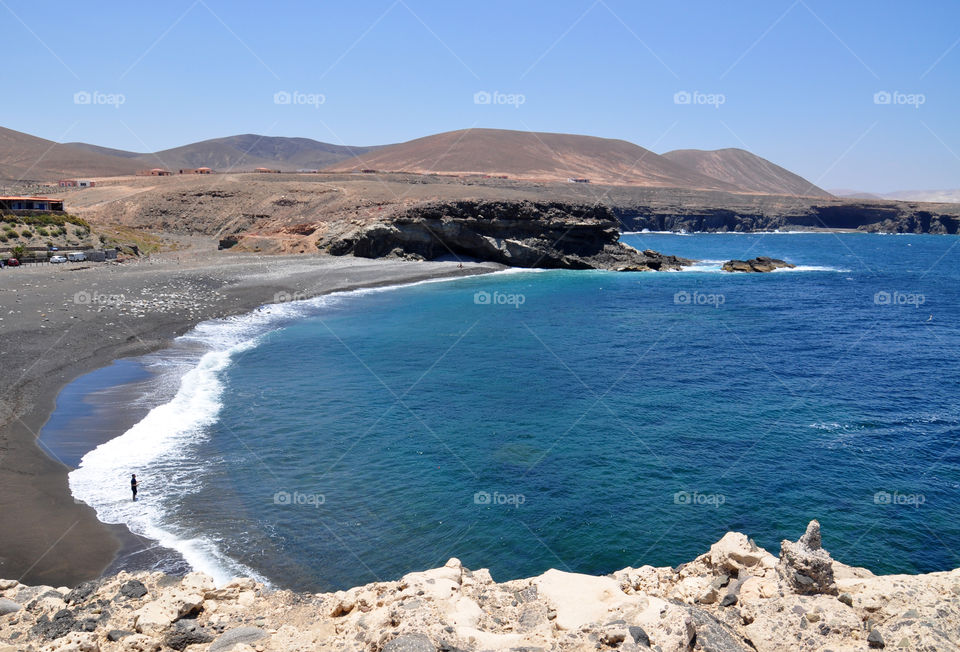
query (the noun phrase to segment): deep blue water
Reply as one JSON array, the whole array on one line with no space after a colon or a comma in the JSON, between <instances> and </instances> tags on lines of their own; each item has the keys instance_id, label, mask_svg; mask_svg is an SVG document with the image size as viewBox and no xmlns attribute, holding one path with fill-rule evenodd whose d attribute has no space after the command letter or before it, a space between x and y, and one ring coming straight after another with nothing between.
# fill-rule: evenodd
<instances>
[{"instance_id":1,"label":"deep blue water","mask_svg":"<svg viewBox=\"0 0 960 652\"><path fill-rule=\"evenodd\" d=\"M701 554L728 530L743 531L776 555L781 538L797 539L811 518L821 520L825 547L840 561L882 572L923 572L960 567L960 329L960 240L950 236L859 235L625 235L632 245L710 261L769 255L799 264L797 271L749 275L720 273L714 263L683 273L530 272L496 275L344 296L324 302L268 331L215 369L220 410L169 459L142 470L147 498L158 493L156 525L183 540L210 540L219 563L238 562L282 586L316 590L339 589L442 564L453 555L472 568L489 567L497 580L533 575L552 567L603 574L628 565L675 565Z\"/></svg>"}]
</instances>

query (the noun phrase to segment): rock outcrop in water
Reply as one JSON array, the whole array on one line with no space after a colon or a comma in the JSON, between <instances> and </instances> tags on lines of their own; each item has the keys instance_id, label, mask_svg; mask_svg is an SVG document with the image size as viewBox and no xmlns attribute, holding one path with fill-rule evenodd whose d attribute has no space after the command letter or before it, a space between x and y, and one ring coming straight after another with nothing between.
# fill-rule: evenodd
<instances>
[{"instance_id":1,"label":"rock outcrop in water","mask_svg":"<svg viewBox=\"0 0 960 652\"><path fill-rule=\"evenodd\" d=\"M638 271L678 269L692 261L648 250L640 252L620 242L619 224L607 207L565 204L560 202L456 201L420 204L391 219L359 225L354 224L328 232L318 244L319 248L335 255L353 255L370 258L397 256L428 260L454 255L527 268L595 269Z\"/></svg>"},{"instance_id":2,"label":"rock outcrop in water","mask_svg":"<svg viewBox=\"0 0 960 652\"><path fill-rule=\"evenodd\" d=\"M722 270L728 272L766 273L774 271L775 269L786 268L791 269L797 266L779 259L775 259L767 257L757 257L746 261L740 260L730 260L723 264Z\"/></svg>"},{"instance_id":3,"label":"rock outcrop in water","mask_svg":"<svg viewBox=\"0 0 960 652\"><path fill-rule=\"evenodd\" d=\"M537 577L497 583L486 570L467 570L454 558L441 568L411 573L398 581L380 582L333 593L313 594L274 591L249 579L236 579L218 588L208 576L194 572L180 579L159 573L121 574L69 588L21 585L13 580L0 582L0 651L89 652L135 651L244 652L339 650L379 652L416 652L502 650L604 650L682 652L694 650L733 652L797 650L859 651L886 647L905 650L960 649L960 569L924 575L880 576L833 561L820 545L818 524L812 522L799 542L783 541L779 560L740 533L729 532L705 554L676 568L630 567L602 577L551 570Z\"/></svg>"}]
</instances>

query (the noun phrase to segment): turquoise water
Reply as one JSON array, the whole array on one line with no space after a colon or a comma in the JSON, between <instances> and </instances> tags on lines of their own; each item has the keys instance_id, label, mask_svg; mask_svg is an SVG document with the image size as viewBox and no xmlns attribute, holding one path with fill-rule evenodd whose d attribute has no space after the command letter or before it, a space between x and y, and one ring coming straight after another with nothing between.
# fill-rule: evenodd
<instances>
[{"instance_id":1,"label":"turquoise water","mask_svg":"<svg viewBox=\"0 0 960 652\"><path fill-rule=\"evenodd\" d=\"M601 574L629 565L673 565L693 559L729 530L743 531L775 554L782 538L796 539L812 517L822 522L825 546L838 560L882 572L935 571L960 566L960 411L956 405L960 382L960 240L949 236L641 234L624 236L632 245L705 260L693 271L677 273L518 272L327 298L262 320L209 368L208 412L163 455L137 469L154 526L181 542L206 541L209 564L251 570L280 586L314 590L339 589L442 564L454 555L470 568L489 567L497 580L533 575L552 567ZM721 274L716 261L759 255L782 257L801 266L797 270L761 275ZM74 491L108 513L110 499L83 488L82 473L71 480Z\"/></svg>"}]
</instances>

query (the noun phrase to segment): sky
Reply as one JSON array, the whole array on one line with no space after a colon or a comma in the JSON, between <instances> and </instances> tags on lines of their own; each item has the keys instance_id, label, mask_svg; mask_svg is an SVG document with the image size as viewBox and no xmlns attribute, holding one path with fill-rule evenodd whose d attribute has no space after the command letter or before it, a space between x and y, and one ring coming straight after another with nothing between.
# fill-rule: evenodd
<instances>
[{"instance_id":1,"label":"sky","mask_svg":"<svg viewBox=\"0 0 960 652\"><path fill-rule=\"evenodd\" d=\"M301 137L347 145L390 144L449 130L479 127L585 134L627 140L659 153L675 149L741 147L773 161L824 187L880 192L960 187L960 1L937 0L909 3L880 0L645 1L635 0L488 0L481 2L418 0L323 1L169 0L162 2L58 2L38 0L0 0L0 25L4 33L0 125L60 142L79 141L134 151L155 151L210 138L246 133Z\"/></svg>"}]
</instances>

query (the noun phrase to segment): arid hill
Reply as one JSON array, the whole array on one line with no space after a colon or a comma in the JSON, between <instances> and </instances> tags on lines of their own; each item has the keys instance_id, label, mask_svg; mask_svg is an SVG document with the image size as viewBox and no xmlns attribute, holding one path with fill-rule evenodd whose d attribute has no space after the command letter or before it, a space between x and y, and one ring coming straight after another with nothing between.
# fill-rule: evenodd
<instances>
[{"instance_id":1,"label":"arid hill","mask_svg":"<svg viewBox=\"0 0 960 652\"><path fill-rule=\"evenodd\" d=\"M627 141L568 134L525 132L492 129L470 129L443 133L385 147L374 152L333 164L328 171L354 171L365 169L422 173L505 175L511 178L551 181L565 181L571 178L583 178L595 183L657 187L672 187L735 191L742 190L738 186L699 173Z\"/></svg>"},{"instance_id":2,"label":"arid hill","mask_svg":"<svg viewBox=\"0 0 960 652\"><path fill-rule=\"evenodd\" d=\"M65 177L82 176L93 177L115 175L132 174L141 166L130 160L55 142L12 130L0 127L0 179L21 180L42 180L47 181Z\"/></svg>"},{"instance_id":3,"label":"arid hill","mask_svg":"<svg viewBox=\"0 0 960 652\"><path fill-rule=\"evenodd\" d=\"M581 206L606 206L620 230L759 231L827 228L893 232L960 233L960 204L852 200L634 186L537 182L509 179L403 174L233 174L177 175L170 177L119 177L99 180L96 187L87 189L50 189L64 199L67 209L99 228L114 225L156 233L198 235L234 241L239 249L267 252L313 252L378 224L425 223L454 219L461 205L516 205L518 214L546 204L575 216ZM510 218L506 210L496 214L485 209L480 212L485 221Z\"/></svg>"},{"instance_id":4,"label":"arid hill","mask_svg":"<svg viewBox=\"0 0 960 652\"><path fill-rule=\"evenodd\" d=\"M182 168L209 167L217 171L238 170L247 170L258 167L267 167L289 171L301 169L318 169L348 158L370 152L375 148L334 145L305 138L273 137L254 134L246 134L207 140L153 153L140 153L111 149L85 143L69 143L72 146L99 153L128 158L138 162L141 168L161 167L175 171Z\"/></svg>"},{"instance_id":5,"label":"arid hill","mask_svg":"<svg viewBox=\"0 0 960 652\"><path fill-rule=\"evenodd\" d=\"M664 153L663 157L698 173L721 180L747 191L768 194L820 197L831 197L829 193L796 174L748 151L736 148L727 148L712 151L693 149L675 150Z\"/></svg>"}]
</instances>

